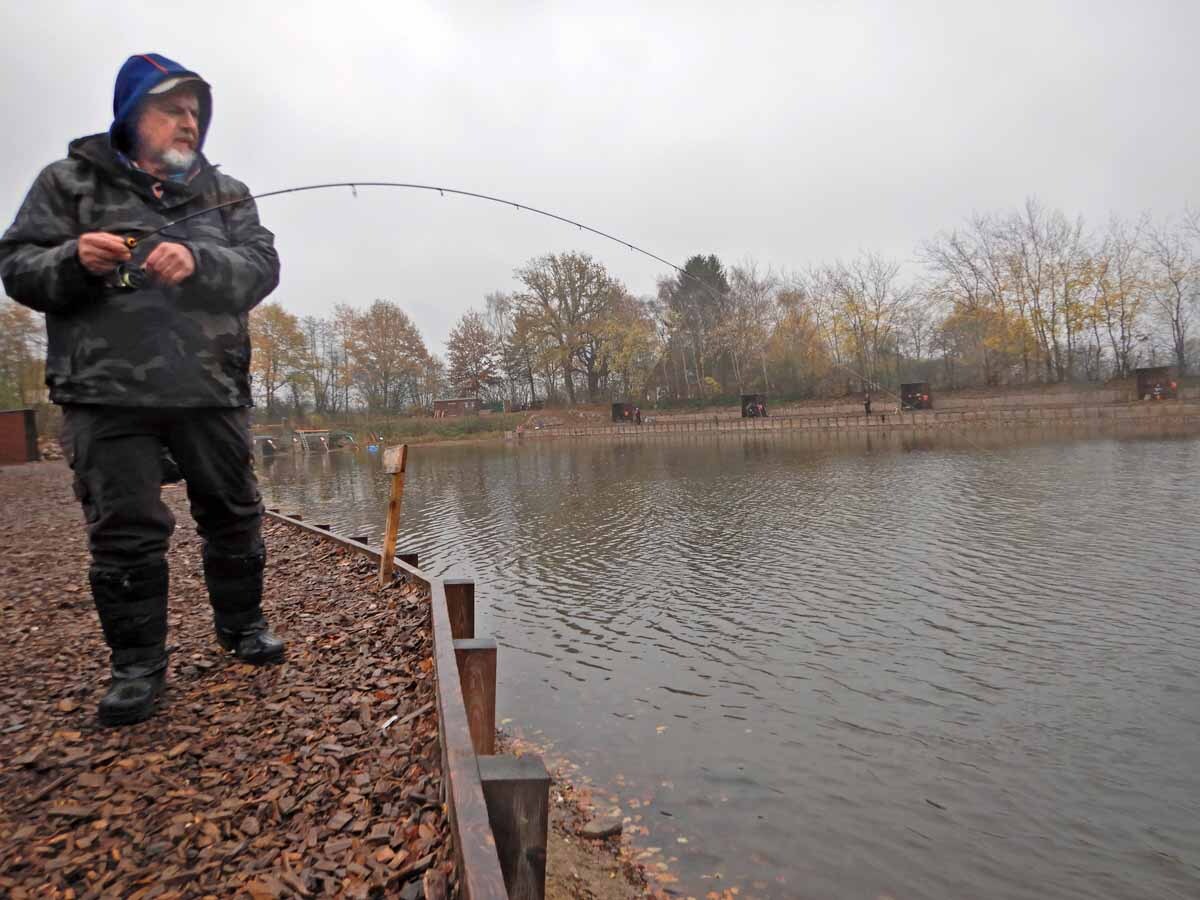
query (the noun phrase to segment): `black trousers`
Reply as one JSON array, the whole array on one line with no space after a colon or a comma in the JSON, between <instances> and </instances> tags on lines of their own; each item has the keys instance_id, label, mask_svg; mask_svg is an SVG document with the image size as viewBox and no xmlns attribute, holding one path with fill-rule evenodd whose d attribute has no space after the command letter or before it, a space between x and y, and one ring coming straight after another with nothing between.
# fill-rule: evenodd
<instances>
[{"instance_id":1,"label":"black trousers","mask_svg":"<svg viewBox=\"0 0 1200 900\"><path fill-rule=\"evenodd\" d=\"M169 449L186 481L189 503L208 557L238 558L262 553L261 523L263 507L254 470L247 408L140 408L76 404L64 406L62 447L74 474L74 490L84 509L94 569L123 570L163 562L176 522L161 496L164 467L163 448Z\"/></svg>"}]
</instances>

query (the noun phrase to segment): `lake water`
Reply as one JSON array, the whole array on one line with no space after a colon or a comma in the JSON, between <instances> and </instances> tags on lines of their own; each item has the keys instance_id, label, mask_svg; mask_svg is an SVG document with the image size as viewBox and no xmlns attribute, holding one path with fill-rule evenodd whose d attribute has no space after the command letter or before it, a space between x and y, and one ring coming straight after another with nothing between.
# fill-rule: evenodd
<instances>
[{"instance_id":1,"label":"lake water","mask_svg":"<svg viewBox=\"0 0 1200 900\"><path fill-rule=\"evenodd\" d=\"M738 886L741 898L1195 898L1200 889L1200 439L1185 437L1065 438L895 434L700 436L649 440L411 448L399 549L418 549L424 569L477 579L478 633L500 642L498 715L515 730L576 762L605 806L615 799L640 829L634 841L667 863L682 897ZM374 457L335 454L265 463L262 486L268 504L379 542L388 487Z\"/></svg>"}]
</instances>

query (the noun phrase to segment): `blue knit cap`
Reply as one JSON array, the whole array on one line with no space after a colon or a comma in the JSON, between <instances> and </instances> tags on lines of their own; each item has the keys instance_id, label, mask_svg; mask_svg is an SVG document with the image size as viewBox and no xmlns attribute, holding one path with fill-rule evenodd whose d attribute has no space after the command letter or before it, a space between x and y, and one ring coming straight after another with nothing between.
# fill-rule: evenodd
<instances>
[{"instance_id":1,"label":"blue knit cap","mask_svg":"<svg viewBox=\"0 0 1200 900\"><path fill-rule=\"evenodd\" d=\"M186 78L195 86L199 100L199 137L196 150L201 152L211 119L212 109L210 86L198 74L159 54L150 53L130 56L120 70L115 83L113 106L114 119L109 131L110 141L114 148L126 154L134 152L135 125L139 105L146 96L170 81Z\"/></svg>"}]
</instances>

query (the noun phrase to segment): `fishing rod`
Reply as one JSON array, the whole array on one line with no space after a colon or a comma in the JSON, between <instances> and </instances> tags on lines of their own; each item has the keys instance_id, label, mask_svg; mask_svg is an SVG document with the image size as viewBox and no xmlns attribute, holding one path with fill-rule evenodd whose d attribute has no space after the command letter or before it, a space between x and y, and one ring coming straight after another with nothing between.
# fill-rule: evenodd
<instances>
[{"instance_id":1,"label":"fishing rod","mask_svg":"<svg viewBox=\"0 0 1200 900\"><path fill-rule=\"evenodd\" d=\"M355 181L313 184L275 190L234 198L179 217L157 228L143 232L138 236L125 237L124 241L128 249L133 250L142 242L196 217L259 199L293 193L339 188L350 188L356 198L359 187L375 187L430 191L436 191L442 196L449 194L482 200L534 213L575 227L619 244L669 267L682 275L708 287L705 282L668 260L627 240L562 215L503 198L470 191L441 186L384 181Z\"/></svg>"}]
</instances>

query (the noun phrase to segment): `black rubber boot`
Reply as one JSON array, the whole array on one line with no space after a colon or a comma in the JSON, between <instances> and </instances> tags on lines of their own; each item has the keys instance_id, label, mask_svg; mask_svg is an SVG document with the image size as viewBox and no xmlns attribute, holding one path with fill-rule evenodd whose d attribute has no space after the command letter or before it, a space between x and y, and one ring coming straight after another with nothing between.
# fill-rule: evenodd
<instances>
[{"instance_id":1,"label":"black rubber boot","mask_svg":"<svg viewBox=\"0 0 1200 900\"><path fill-rule=\"evenodd\" d=\"M221 557L210 554L206 549L204 555L204 574L214 612L214 622L217 639L223 648L234 653L238 659L258 666L282 660L285 652L284 642L271 632L262 614L263 574L265 556L261 553L237 557Z\"/></svg>"},{"instance_id":2,"label":"black rubber boot","mask_svg":"<svg viewBox=\"0 0 1200 900\"><path fill-rule=\"evenodd\" d=\"M123 570L92 568L89 574L94 601L105 637L111 651L112 676L108 690L99 703L98 716L101 724L110 726L134 724L152 716L163 689L167 664L166 652L168 573L167 563L163 563Z\"/></svg>"},{"instance_id":3,"label":"black rubber boot","mask_svg":"<svg viewBox=\"0 0 1200 900\"><path fill-rule=\"evenodd\" d=\"M121 670L114 669L108 690L99 703L98 716L102 725L115 726L134 724L149 718L155 710L165 684L165 668L143 675L138 675L127 669Z\"/></svg>"}]
</instances>

